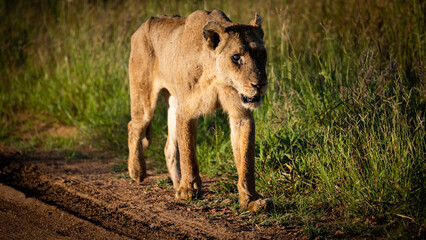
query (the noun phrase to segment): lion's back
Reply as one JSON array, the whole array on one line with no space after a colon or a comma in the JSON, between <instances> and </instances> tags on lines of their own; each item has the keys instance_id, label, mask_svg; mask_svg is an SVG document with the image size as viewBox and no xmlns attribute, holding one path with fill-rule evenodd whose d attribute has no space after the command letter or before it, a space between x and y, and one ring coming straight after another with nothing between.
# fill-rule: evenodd
<instances>
[{"instance_id":1,"label":"lion's back","mask_svg":"<svg viewBox=\"0 0 426 240\"><path fill-rule=\"evenodd\" d=\"M151 17L144 22L132 36L131 40L132 48L136 48L141 47L140 44L144 44L143 48L152 48L155 52L156 48L157 50L164 49L163 43L172 41L174 42L179 40L178 38L181 33L182 26L185 22L185 18L175 15L171 16Z\"/></svg>"},{"instance_id":2,"label":"lion's back","mask_svg":"<svg viewBox=\"0 0 426 240\"><path fill-rule=\"evenodd\" d=\"M205 24L210 21L216 21L225 26L231 25L232 23L222 11L214 10L211 12L203 10L197 10L189 15L188 17L181 17L177 15L155 17L151 17L144 22L136 32L132 35L132 46L134 41L136 44L142 42L151 45L155 52L166 51L174 51L177 49L188 48L188 50L200 49L202 45L202 29Z\"/></svg>"}]
</instances>

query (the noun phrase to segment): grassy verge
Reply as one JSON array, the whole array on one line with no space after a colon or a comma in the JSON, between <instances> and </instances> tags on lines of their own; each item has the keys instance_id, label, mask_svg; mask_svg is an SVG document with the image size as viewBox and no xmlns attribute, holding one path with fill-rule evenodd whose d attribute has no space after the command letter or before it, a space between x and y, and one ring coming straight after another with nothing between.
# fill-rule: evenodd
<instances>
[{"instance_id":1,"label":"grassy verge","mask_svg":"<svg viewBox=\"0 0 426 240\"><path fill-rule=\"evenodd\" d=\"M46 149L74 149L83 144L100 149L112 149L118 154L127 155L127 123L129 119L129 104L127 70L130 36L148 16L177 13L184 16L197 9L222 9L234 22L248 22L257 10L264 18L265 38L268 48L268 73L270 85L263 107L255 113L257 125L256 148L256 172L258 192L275 200L277 208L270 216L276 221L283 223L296 219L306 225L306 234L327 236L329 227L319 224L324 218L340 219L336 223L344 231L377 234L376 230L391 237L424 237L426 209L425 197L426 151L425 111L426 107L425 54L425 20L426 4L421 1L324 1L250 1L240 2L218 1L163 2L151 1L136 2L132 1L1 1L0 9L0 48L0 142L20 150L30 151L41 145ZM225 176L221 192L225 194L236 188L225 180L236 178L231 151L227 118L222 112L199 119L198 156L202 172L212 176ZM167 133L164 102L160 101L154 120L154 144L147 153L160 168L164 168L163 147ZM75 130L74 134L46 134L32 130L41 126L67 126Z\"/></svg>"}]
</instances>

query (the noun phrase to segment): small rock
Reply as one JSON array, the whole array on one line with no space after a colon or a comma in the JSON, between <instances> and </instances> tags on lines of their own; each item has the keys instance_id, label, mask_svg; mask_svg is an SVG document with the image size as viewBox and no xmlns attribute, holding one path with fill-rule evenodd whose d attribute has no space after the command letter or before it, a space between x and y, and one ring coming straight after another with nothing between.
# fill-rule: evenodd
<instances>
[{"instance_id":1,"label":"small rock","mask_svg":"<svg viewBox=\"0 0 426 240\"><path fill-rule=\"evenodd\" d=\"M154 228L155 226L155 224L150 224L150 228Z\"/></svg>"}]
</instances>

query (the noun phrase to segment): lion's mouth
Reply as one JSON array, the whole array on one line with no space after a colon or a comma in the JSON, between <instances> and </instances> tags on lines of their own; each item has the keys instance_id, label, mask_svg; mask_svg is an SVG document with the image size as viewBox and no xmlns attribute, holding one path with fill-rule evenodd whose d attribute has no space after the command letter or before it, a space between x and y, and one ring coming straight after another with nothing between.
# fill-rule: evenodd
<instances>
[{"instance_id":1,"label":"lion's mouth","mask_svg":"<svg viewBox=\"0 0 426 240\"><path fill-rule=\"evenodd\" d=\"M256 103L261 101L261 97L260 96L248 97L244 95L241 95L241 98L244 103Z\"/></svg>"}]
</instances>

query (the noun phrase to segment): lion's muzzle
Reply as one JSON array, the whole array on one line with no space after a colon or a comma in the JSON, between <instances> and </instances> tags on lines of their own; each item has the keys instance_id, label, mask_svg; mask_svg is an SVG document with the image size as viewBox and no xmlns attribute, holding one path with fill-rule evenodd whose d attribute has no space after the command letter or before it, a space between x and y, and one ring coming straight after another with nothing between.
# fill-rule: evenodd
<instances>
[{"instance_id":1,"label":"lion's muzzle","mask_svg":"<svg viewBox=\"0 0 426 240\"><path fill-rule=\"evenodd\" d=\"M248 97L244 95L241 95L241 98L244 103L256 103L261 101L261 96Z\"/></svg>"}]
</instances>

